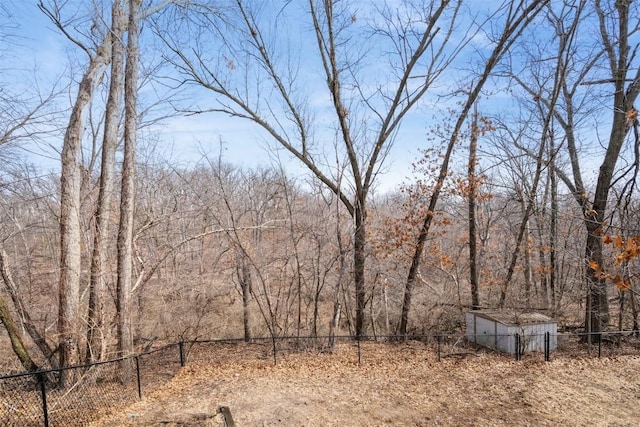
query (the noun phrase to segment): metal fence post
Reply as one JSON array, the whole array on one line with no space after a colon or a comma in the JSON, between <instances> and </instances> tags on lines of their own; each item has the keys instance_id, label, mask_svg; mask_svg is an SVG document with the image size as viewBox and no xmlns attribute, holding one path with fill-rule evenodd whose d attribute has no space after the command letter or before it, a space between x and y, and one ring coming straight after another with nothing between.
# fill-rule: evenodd
<instances>
[{"instance_id":1,"label":"metal fence post","mask_svg":"<svg viewBox=\"0 0 640 427\"><path fill-rule=\"evenodd\" d=\"M545 331L544 346L544 353L545 361L549 363L550 357L550 333L548 330L546 333Z\"/></svg>"},{"instance_id":2,"label":"metal fence post","mask_svg":"<svg viewBox=\"0 0 640 427\"><path fill-rule=\"evenodd\" d=\"M139 364L139 356L135 356L135 360L137 379L137 386L139 399L143 398L142 397L141 390L141 380Z\"/></svg>"},{"instance_id":3,"label":"metal fence post","mask_svg":"<svg viewBox=\"0 0 640 427\"><path fill-rule=\"evenodd\" d=\"M518 361L520 360L520 334L516 333L515 336L515 360Z\"/></svg>"},{"instance_id":4,"label":"metal fence post","mask_svg":"<svg viewBox=\"0 0 640 427\"><path fill-rule=\"evenodd\" d=\"M184 343L185 342L181 341L177 344L179 344L180 362L180 366L183 367L185 366L184 357Z\"/></svg>"},{"instance_id":5,"label":"metal fence post","mask_svg":"<svg viewBox=\"0 0 640 427\"><path fill-rule=\"evenodd\" d=\"M598 342L598 358L602 357L601 356L602 339L602 335L599 335Z\"/></svg>"},{"instance_id":6,"label":"metal fence post","mask_svg":"<svg viewBox=\"0 0 640 427\"><path fill-rule=\"evenodd\" d=\"M438 360L440 363L441 359L441 344L442 338L440 334L438 334L437 337L437 354Z\"/></svg>"},{"instance_id":7,"label":"metal fence post","mask_svg":"<svg viewBox=\"0 0 640 427\"><path fill-rule=\"evenodd\" d=\"M357 342L357 346L358 362L359 367L361 364L361 348L360 341L360 337L359 334L356 338Z\"/></svg>"},{"instance_id":8,"label":"metal fence post","mask_svg":"<svg viewBox=\"0 0 640 427\"><path fill-rule=\"evenodd\" d=\"M275 367L277 364L277 346L276 337L272 334L271 338L272 344L273 357L274 365Z\"/></svg>"},{"instance_id":9,"label":"metal fence post","mask_svg":"<svg viewBox=\"0 0 640 427\"><path fill-rule=\"evenodd\" d=\"M42 408L44 420L44 427L49 427L48 410L47 406L46 389L46 376L42 373L37 373L37 379L40 386L41 398L42 404Z\"/></svg>"}]
</instances>

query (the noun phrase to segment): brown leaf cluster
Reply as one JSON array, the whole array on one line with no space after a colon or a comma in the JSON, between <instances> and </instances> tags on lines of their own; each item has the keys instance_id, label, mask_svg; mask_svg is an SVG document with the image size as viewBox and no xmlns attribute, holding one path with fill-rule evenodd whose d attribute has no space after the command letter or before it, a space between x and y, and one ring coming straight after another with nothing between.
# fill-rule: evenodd
<instances>
[{"instance_id":1,"label":"brown leaf cluster","mask_svg":"<svg viewBox=\"0 0 640 427\"><path fill-rule=\"evenodd\" d=\"M640 236L633 236L626 239L619 235L614 236L606 235L603 238L603 243L612 245L616 250L614 265L621 266L631 261L640 257ZM634 274L612 273L606 272L603 267L593 260L591 260L589 266L599 278L610 281L621 291L627 291L631 289L631 279L635 276Z\"/></svg>"}]
</instances>

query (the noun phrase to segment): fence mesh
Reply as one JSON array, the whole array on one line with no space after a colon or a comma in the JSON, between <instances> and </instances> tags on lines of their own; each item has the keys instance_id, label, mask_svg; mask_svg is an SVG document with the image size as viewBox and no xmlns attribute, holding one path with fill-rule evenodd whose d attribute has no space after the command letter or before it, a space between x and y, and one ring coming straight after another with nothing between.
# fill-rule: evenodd
<instances>
[{"instance_id":1,"label":"fence mesh","mask_svg":"<svg viewBox=\"0 0 640 427\"><path fill-rule=\"evenodd\" d=\"M98 418L108 412L132 403L137 400L137 391L136 382L131 380L122 381L117 374L117 365L122 362L111 363L92 366L77 373L81 376L73 386L68 389L60 389L54 388L46 394L50 426L65 426L78 425L86 421Z\"/></svg>"},{"instance_id":2,"label":"fence mesh","mask_svg":"<svg viewBox=\"0 0 640 427\"><path fill-rule=\"evenodd\" d=\"M60 371L51 371L39 374L27 374L20 376L0 379L0 395L2 403L0 410L0 425L13 427L40 426L46 425L59 426L81 425L86 421L97 418L112 410L134 402L137 398L136 384L132 382L122 383L116 374L116 362L72 369L73 386L63 389L56 387L55 379Z\"/></svg>"},{"instance_id":3,"label":"fence mesh","mask_svg":"<svg viewBox=\"0 0 640 427\"><path fill-rule=\"evenodd\" d=\"M40 385L38 381L38 376L34 375L22 375L24 376L6 377L0 383L0 425L11 427L21 427L40 426L44 425L44 413L42 409L42 402Z\"/></svg>"},{"instance_id":4,"label":"fence mesh","mask_svg":"<svg viewBox=\"0 0 640 427\"><path fill-rule=\"evenodd\" d=\"M180 347L186 347L186 344L181 344L177 343L158 348L138 356L138 360L140 377L140 386L141 394L143 395L166 382L174 376L181 367L181 362Z\"/></svg>"}]
</instances>

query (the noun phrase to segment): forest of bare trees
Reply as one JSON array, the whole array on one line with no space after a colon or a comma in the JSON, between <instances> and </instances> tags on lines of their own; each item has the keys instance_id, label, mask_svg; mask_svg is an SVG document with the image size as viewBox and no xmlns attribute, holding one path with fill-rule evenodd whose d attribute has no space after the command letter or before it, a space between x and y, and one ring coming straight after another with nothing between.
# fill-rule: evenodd
<instances>
[{"instance_id":1,"label":"forest of bare trees","mask_svg":"<svg viewBox=\"0 0 640 427\"><path fill-rule=\"evenodd\" d=\"M542 311L557 318L561 324L597 334L610 329L638 329L639 203L637 191L640 142L635 101L640 91L640 7L632 0L506 0L502 2L317 0L279 2L244 0L106 0L97 2L40 0L34 10L48 23L31 36L55 38L69 57L60 57L58 78L41 79L37 67L11 65L16 51L24 55L19 34L30 24L20 21L18 1L0 4L0 105L0 320L22 369L66 366L132 354L154 337L163 340L242 337L398 335L461 330L465 310L487 308ZM164 123L204 116L213 123L234 122L247 129L240 144L263 159L258 167L235 164L225 159L225 135L212 128L199 153L179 162L162 147L184 144ZM403 166L405 179L388 183L393 154L412 150L419 155ZM66 370L59 380L63 386L76 380ZM52 170L43 166L44 152L56 162Z\"/></svg>"}]
</instances>

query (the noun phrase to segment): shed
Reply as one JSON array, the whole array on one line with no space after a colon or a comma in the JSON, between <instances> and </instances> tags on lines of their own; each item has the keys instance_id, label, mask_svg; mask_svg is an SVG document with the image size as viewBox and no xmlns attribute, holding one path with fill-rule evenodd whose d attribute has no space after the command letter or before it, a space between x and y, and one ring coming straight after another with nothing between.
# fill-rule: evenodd
<instances>
[{"instance_id":1,"label":"shed","mask_svg":"<svg viewBox=\"0 0 640 427\"><path fill-rule=\"evenodd\" d=\"M557 321L543 314L534 312L524 313L518 313L506 311L481 310L466 312L466 336L469 341L500 351L508 353L515 353L516 346L515 341L515 335L520 334L520 353L534 351L545 351L545 333L549 331L549 350L555 350L557 346Z\"/></svg>"}]
</instances>

